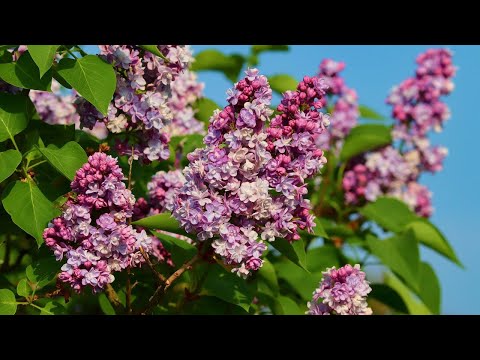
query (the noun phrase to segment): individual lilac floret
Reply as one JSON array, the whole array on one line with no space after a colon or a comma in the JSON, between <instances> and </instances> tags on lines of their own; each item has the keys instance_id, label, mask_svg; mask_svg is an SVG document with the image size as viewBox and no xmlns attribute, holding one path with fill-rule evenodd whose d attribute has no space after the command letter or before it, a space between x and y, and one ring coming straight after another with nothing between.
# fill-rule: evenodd
<instances>
[{"instance_id":1,"label":"individual lilac floret","mask_svg":"<svg viewBox=\"0 0 480 360\"><path fill-rule=\"evenodd\" d=\"M67 261L61 268L60 280L70 284L75 291L80 292L87 284L95 292L103 290L106 285L114 281L113 272L120 271L128 267L138 267L144 262L140 247L154 255L163 255L157 241L146 234L145 230L137 230L127 223L132 216L135 199L130 190L126 188L122 171L118 165L116 159L103 153L98 152L88 157L88 162L79 169L71 185L74 194L70 196L64 205L62 214L50 222L43 235L46 245L51 248L59 261L65 257Z\"/></svg>"},{"instance_id":2,"label":"individual lilac floret","mask_svg":"<svg viewBox=\"0 0 480 360\"><path fill-rule=\"evenodd\" d=\"M326 315L330 314L337 315L372 315L372 310L368 305L366 300L368 295L372 290L365 278L365 273L360 270L360 265L357 264L353 267L348 264L336 270L335 267L329 268L323 273L323 278L320 283L319 288L314 291L312 301L307 304L309 310L305 313L312 315Z\"/></svg>"},{"instance_id":3,"label":"individual lilac floret","mask_svg":"<svg viewBox=\"0 0 480 360\"><path fill-rule=\"evenodd\" d=\"M103 122L111 133L129 133L128 139L117 142L116 151L122 155L131 155L134 145L134 159L140 159L146 163L156 160L169 158L168 143L170 139L170 134L164 132L164 128L173 118L173 114L168 102L171 95L171 84L192 60L190 49L184 46L176 45L157 45L158 49L163 55L165 59L142 49L138 46L126 45L101 45L100 49L101 57L113 65L117 75L117 86L112 101L109 106L107 116L103 116L89 103L79 96L76 101L77 110L80 115L82 127L92 128L97 122Z\"/></svg>"},{"instance_id":4,"label":"individual lilac floret","mask_svg":"<svg viewBox=\"0 0 480 360\"><path fill-rule=\"evenodd\" d=\"M279 114L266 126L272 113L270 106L272 92L265 76L259 75L257 69L248 69L245 77L227 91L229 105L222 110L216 110L211 118L207 134L204 139L205 147L188 154L189 164L184 170L185 184L180 190L174 204L173 215L188 232L196 234L198 241L212 240L212 246L217 254L239 275L244 277L262 266L261 254L267 249L263 241L273 241L277 236L293 241L299 239L298 230L303 229L311 230L314 225L313 216L309 214L309 201L303 197L307 194L305 179L314 175L326 162L323 152L315 146L316 138L323 132L328 122L318 110L322 106L320 100L326 89L324 82L318 78L305 77L295 92L287 91L278 107Z\"/></svg>"}]
</instances>

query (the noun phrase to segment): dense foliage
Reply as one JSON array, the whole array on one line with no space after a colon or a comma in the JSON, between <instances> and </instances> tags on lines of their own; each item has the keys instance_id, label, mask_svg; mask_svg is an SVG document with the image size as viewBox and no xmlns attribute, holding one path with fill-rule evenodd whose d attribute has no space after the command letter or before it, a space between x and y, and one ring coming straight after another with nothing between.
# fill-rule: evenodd
<instances>
[{"instance_id":1,"label":"dense foliage","mask_svg":"<svg viewBox=\"0 0 480 360\"><path fill-rule=\"evenodd\" d=\"M453 90L454 67L450 50L430 48L416 59L416 70L390 92L386 100L392 108L391 120L358 102L360 98L342 74L346 64L329 59L319 59L319 71L298 81L288 74L268 74L260 63L262 52L289 51L288 45L253 45L248 56L205 50L193 56L188 45L101 45L98 54L88 54L78 45L1 45L0 56L0 314L314 314L362 315L377 314L436 314L441 312L441 289L433 267L420 259L420 247L426 246L462 267L447 239L429 219L433 213L432 194L421 182L421 173L440 171L448 149L430 144L429 132L442 130L451 113L442 98ZM219 71L233 84L221 106L203 96L204 84L197 82L197 71ZM280 103L273 104L274 93L280 94Z\"/></svg>"}]
</instances>

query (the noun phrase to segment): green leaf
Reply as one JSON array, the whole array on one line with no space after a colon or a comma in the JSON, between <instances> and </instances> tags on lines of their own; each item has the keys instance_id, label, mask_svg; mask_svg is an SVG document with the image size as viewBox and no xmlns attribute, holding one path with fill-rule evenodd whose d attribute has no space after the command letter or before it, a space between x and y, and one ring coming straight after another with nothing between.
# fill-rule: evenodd
<instances>
[{"instance_id":1,"label":"green leaf","mask_svg":"<svg viewBox=\"0 0 480 360\"><path fill-rule=\"evenodd\" d=\"M51 125L44 122L40 120L32 120L27 131L32 129L37 130L44 144L49 145L53 144L58 147L62 147L66 142L75 140L75 125Z\"/></svg>"},{"instance_id":2,"label":"green leaf","mask_svg":"<svg viewBox=\"0 0 480 360\"><path fill-rule=\"evenodd\" d=\"M15 95L4 93L0 93L0 143L8 139L13 139L14 136L24 130L27 126L34 112L34 106L28 96L22 95Z\"/></svg>"},{"instance_id":3,"label":"green leaf","mask_svg":"<svg viewBox=\"0 0 480 360\"><path fill-rule=\"evenodd\" d=\"M188 160L186 157L186 155L198 148L204 147L203 139L203 135L197 134L188 134L190 135L178 136L173 136L171 139L169 144L170 148L170 159L173 163L175 161L177 148L181 143L182 150L181 150L183 157L182 163L188 164Z\"/></svg>"},{"instance_id":4,"label":"green leaf","mask_svg":"<svg viewBox=\"0 0 480 360\"><path fill-rule=\"evenodd\" d=\"M322 273L310 273L288 260L284 260L278 262L274 264L278 277L286 281L294 291L295 291L306 301L311 300L313 292L317 288L322 277Z\"/></svg>"},{"instance_id":5,"label":"green leaf","mask_svg":"<svg viewBox=\"0 0 480 360\"><path fill-rule=\"evenodd\" d=\"M27 45L28 50L33 60L39 68L40 73L40 77L44 75L51 67L57 50L60 45Z\"/></svg>"},{"instance_id":6,"label":"green leaf","mask_svg":"<svg viewBox=\"0 0 480 360\"><path fill-rule=\"evenodd\" d=\"M273 310L276 315L303 315L305 314L293 300L285 296L278 296L275 300L274 304L274 308Z\"/></svg>"},{"instance_id":7,"label":"green leaf","mask_svg":"<svg viewBox=\"0 0 480 360\"><path fill-rule=\"evenodd\" d=\"M139 220L132 222L132 224L146 228L153 229L158 229L163 230L174 233L179 234L185 235L186 233L180 226L177 220L169 213L163 213L143 218Z\"/></svg>"},{"instance_id":8,"label":"green leaf","mask_svg":"<svg viewBox=\"0 0 480 360\"><path fill-rule=\"evenodd\" d=\"M367 124L354 127L346 138L340 156L341 159L345 161L352 157L388 144L392 142L391 133L391 129L386 126L374 124Z\"/></svg>"},{"instance_id":9,"label":"green leaf","mask_svg":"<svg viewBox=\"0 0 480 360\"><path fill-rule=\"evenodd\" d=\"M379 197L375 202L369 203L362 208L360 208L358 212L370 220L374 221L387 230L397 233L402 232L409 223L418 219L419 219L408 207L405 203L397 199L388 197Z\"/></svg>"},{"instance_id":10,"label":"green leaf","mask_svg":"<svg viewBox=\"0 0 480 360\"><path fill-rule=\"evenodd\" d=\"M195 57L195 60L192 64L191 69L194 71L201 71L210 70L223 72L228 79L233 82L237 81L238 76L245 60L241 55L236 54L230 55L226 55L217 50L212 49L208 49L198 53Z\"/></svg>"},{"instance_id":11,"label":"green leaf","mask_svg":"<svg viewBox=\"0 0 480 360\"><path fill-rule=\"evenodd\" d=\"M203 286L201 294L204 295L214 296L229 303L240 306L245 310L248 311L252 302L254 294L250 290L247 285L245 280L232 273L225 271L219 264L213 264L209 270Z\"/></svg>"},{"instance_id":12,"label":"green leaf","mask_svg":"<svg viewBox=\"0 0 480 360\"><path fill-rule=\"evenodd\" d=\"M371 284L372 291L369 295L369 299L375 299L381 302L389 307L394 310L403 313L408 313L408 309L404 301L400 295L394 290L390 287L384 284Z\"/></svg>"},{"instance_id":13,"label":"green leaf","mask_svg":"<svg viewBox=\"0 0 480 360\"><path fill-rule=\"evenodd\" d=\"M20 152L16 150L8 150L4 152L0 152L0 183L6 179L13 174L17 167L20 163L22 159L22 156Z\"/></svg>"},{"instance_id":14,"label":"green leaf","mask_svg":"<svg viewBox=\"0 0 480 360\"><path fill-rule=\"evenodd\" d=\"M301 239L294 241L291 244L288 240L281 238L276 238L276 240L270 243L271 245L290 260L295 264L299 266L308 271L307 266L305 250L303 240Z\"/></svg>"},{"instance_id":15,"label":"green leaf","mask_svg":"<svg viewBox=\"0 0 480 360\"><path fill-rule=\"evenodd\" d=\"M27 281L27 279L21 279L17 285L17 293L19 296L26 297L30 295L32 290Z\"/></svg>"},{"instance_id":16,"label":"green leaf","mask_svg":"<svg viewBox=\"0 0 480 360\"><path fill-rule=\"evenodd\" d=\"M316 225L313 229L313 234L319 237L325 238L329 238L329 237L324 228L322 222L316 216L314 221Z\"/></svg>"},{"instance_id":17,"label":"green leaf","mask_svg":"<svg viewBox=\"0 0 480 360\"><path fill-rule=\"evenodd\" d=\"M167 59L159 50L157 45L137 45L141 48L155 55L160 57L165 60L167 60Z\"/></svg>"},{"instance_id":18,"label":"green leaf","mask_svg":"<svg viewBox=\"0 0 480 360\"><path fill-rule=\"evenodd\" d=\"M385 118L384 116L378 113L372 109L364 105L360 105L359 107L360 117L363 118L375 120L384 120Z\"/></svg>"},{"instance_id":19,"label":"green leaf","mask_svg":"<svg viewBox=\"0 0 480 360\"><path fill-rule=\"evenodd\" d=\"M332 267L334 266L338 268L340 265L338 251L334 246L330 245L325 245L320 247L309 249L306 254L308 269L311 272L320 272L325 271L327 267Z\"/></svg>"},{"instance_id":20,"label":"green leaf","mask_svg":"<svg viewBox=\"0 0 480 360\"><path fill-rule=\"evenodd\" d=\"M411 233L417 241L423 244L441 254L450 260L462 267L463 267L460 261L457 257L453 249L447 240L443 235L432 223L425 219L420 219L422 220L410 222L405 228L411 230Z\"/></svg>"},{"instance_id":21,"label":"green leaf","mask_svg":"<svg viewBox=\"0 0 480 360\"><path fill-rule=\"evenodd\" d=\"M99 304L101 309L105 315L116 315L116 314L115 310L105 294L106 293L100 293L100 295L98 297Z\"/></svg>"},{"instance_id":22,"label":"green leaf","mask_svg":"<svg viewBox=\"0 0 480 360\"><path fill-rule=\"evenodd\" d=\"M35 285L36 288L41 288L45 286L55 279L56 276L59 271L62 264L56 261L54 256L50 250L44 245L39 248L39 258L26 268L26 275L28 280Z\"/></svg>"},{"instance_id":23,"label":"green leaf","mask_svg":"<svg viewBox=\"0 0 480 360\"><path fill-rule=\"evenodd\" d=\"M287 45L252 45L251 50L255 55L259 54L263 52L272 51L287 51L289 50L289 46Z\"/></svg>"},{"instance_id":24,"label":"green leaf","mask_svg":"<svg viewBox=\"0 0 480 360\"><path fill-rule=\"evenodd\" d=\"M402 235L396 235L385 240L381 240L371 235L367 235L367 243L371 250L372 254L378 257L382 262L396 273L402 277L411 288L417 291L419 290L419 283L420 261L418 245L412 236L408 232Z\"/></svg>"},{"instance_id":25,"label":"green leaf","mask_svg":"<svg viewBox=\"0 0 480 360\"><path fill-rule=\"evenodd\" d=\"M420 268L420 281L419 279L420 286L420 290L418 294L423 303L430 309L432 313L436 314L440 314L441 294L440 283L432 267L426 262L422 262Z\"/></svg>"},{"instance_id":26,"label":"green leaf","mask_svg":"<svg viewBox=\"0 0 480 360\"><path fill-rule=\"evenodd\" d=\"M238 306L235 306L216 297L212 296L203 296L196 300L186 302L182 309L182 313L193 315L249 315L245 310Z\"/></svg>"},{"instance_id":27,"label":"green leaf","mask_svg":"<svg viewBox=\"0 0 480 360\"><path fill-rule=\"evenodd\" d=\"M265 258L262 266L259 270L258 273L258 277L264 280L264 281L268 287L274 295L278 295L279 293L279 289L278 280L276 274L275 269L271 262L267 259Z\"/></svg>"},{"instance_id":28,"label":"green leaf","mask_svg":"<svg viewBox=\"0 0 480 360\"><path fill-rule=\"evenodd\" d=\"M50 301L45 304L44 307L40 309L40 315L55 315L54 310L57 306L56 304Z\"/></svg>"},{"instance_id":29,"label":"green leaf","mask_svg":"<svg viewBox=\"0 0 480 360\"><path fill-rule=\"evenodd\" d=\"M39 69L30 55L29 51L25 51L16 62L6 63L0 63L0 78L10 84L20 88L50 91L52 75L50 70L41 77Z\"/></svg>"},{"instance_id":30,"label":"green leaf","mask_svg":"<svg viewBox=\"0 0 480 360\"><path fill-rule=\"evenodd\" d=\"M14 315L16 312L17 308L17 304L14 293L11 291L7 289L0 289L0 315Z\"/></svg>"},{"instance_id":31,"label":"green leaf","mask_svg":"<svg viewBox=\"0 0 480 360\"><path fill-rule=\"evenodd\" d=\"M51 165L67 178L72 181L73 180L77 170L83 166L87 161L87 156L83 148L77 143L72 141L67 143L61 149L49 148L39 148L39 150L45 157Z\"/></svg>"},{"instance_id":32,"label":"green leaf","mask_svg":"<svg viewBox=\"0 0 480 360\"><path fill-rule=\"evenodd\" d=\"M190 259L197 253L197 249L192 245L185 241L166 234L152 231L153 235L162 240L162 243L165 247L171 254L173 262L179 266L180 266L186 262Z\"/></svg>"},{"instance_id":33,"label":"green leaf","mask_svg":"<svg viewBox=\"0 0 480 360\"><path fill-rule=\"evenodd\" d=\"M25 181L27 182L18 181L10 183L3 192L2 197L2 202L5 209L12 219L15 224L36 239L39 247L43 242L42 234L49 221L59 214L58 210L54 208L52 203L47 199L32 180Z\"/></svg>"},{"instance_id":34,"label":"green leaf","mask_svg":"<svg viewBox=\"0 0 480 360\"><path fill-rule=\"evenodd\" d=\"M427 307L413 295L411 291L406 287L404 283L394 275L391 273L389 273L384 276L384 283L388 286L395 290L400 296L402 298L408 309L408 312L413 315L430 315L431 313Z\"/></svg>"},{"instance_id":35,"label":"green leaf","mask_svg":"<svg viewBox=\"0 0 480 360\"><path fill-rule=\"evenodd\" d=\"M210 99L203 97L205 98L198 99L196 103L194 108L196 109L195 118L202 122L203 122L208 125L209 123L210 118L213 114L214 110L219 109L220 109L220 107L217 103Z\"/></svg>"},{"instance_id":36,"label":"green leaf","mask_svg":"<svg viewBox=\"0 0 480 360\"><path fill-rule=\"evenodd\" d=\"M269 82L272 89L274 91L280 94L284 93L288 90L294 91L297 88L298 82L296 79L289 75L285 74L277 74L279 75L275 75L268 77Z\"/></svg>"},{"instance_id":37,"label":"green leaf","mask_svg":"<svg viewBox=\"0 0 480 360\"><path fill-rule=\"evenodd\" d=\"M93 55L88 55L82 58L74 60L75 59L65 58L60 61L56 69L59 75L64 79L82 96L98 109L103 115L107 114L109 103L111 102L116 86L116 78L114 70L112 66L97 56Z\"/></svg>"}]
</instances>

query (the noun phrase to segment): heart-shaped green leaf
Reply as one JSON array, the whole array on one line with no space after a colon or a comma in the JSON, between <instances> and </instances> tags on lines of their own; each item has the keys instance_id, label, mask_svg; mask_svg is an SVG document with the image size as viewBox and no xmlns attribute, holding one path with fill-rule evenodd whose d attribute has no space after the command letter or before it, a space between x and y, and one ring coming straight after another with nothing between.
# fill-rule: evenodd
<instances>
[{"instance_id":1,"label":"heart-shaped green leaf","mask_svg":"<svg viewBox=\"0 0 480 360\"><path fill-rule=\"evenodd\" d=\"M28 50L33 60L39 68L40 74L41 78L51 67L57 50L60 45L27 45Z\"/></svg>"},{"instance_id":2,"label":"heart-shaped green leaf","mask_svg":"<svg viewBox=\"0 0 480 360\"><path fill-rule=\"evenodd\" d=\"M49 69L44 75L40 76L40 71L30 54L29 51L25 51L16 62L6 63L0 63L0 78L10 84L20 88L50 91L52 77L52 73Z\"/></svg>"},{"instance_id":3,"label":"heart-shaped green leaf","mask_svg":"<svg viewBox=\"0 0 480 360\"><path fill-rule=\"evenodd\" d=\"M38 149L45 157L53 167L70 180L73 180L77 170L83 166L87 161L87 156L83 148L77 143L72 141L65 144L62 148L58 149L53 147L39 148Z\"/></svg>"},{"instance_id":4,"label":"heart-shaped green leaf","mask_svg":"<svg viewBox=\"0 0 480 360\"><path fill-rule=\"evenodd\" d=\"M22 155L19 151L10 149L4 152L0 152L0 183L6 179L12 174L13 174L17 167L20 163L22 159Z\"/></svg>"}]
</instances>

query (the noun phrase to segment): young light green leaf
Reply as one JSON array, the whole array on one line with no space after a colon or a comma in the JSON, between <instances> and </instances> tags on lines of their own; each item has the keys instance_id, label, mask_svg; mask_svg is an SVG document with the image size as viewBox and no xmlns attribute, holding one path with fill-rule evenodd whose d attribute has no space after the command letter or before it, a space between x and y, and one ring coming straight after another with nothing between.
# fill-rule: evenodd
<instances>
[{"instance_id":1,"label":"young light green leaf","mask_svg":"<svg viewBox=\"0 0 480 360\"><path fill-rule=\"evenodd\" d=\"M76 142L72 141L65 144L62 148L58 149L50 147L44 148L37 148L45 157L53 167L71 181L74 177L76 172L80 167L87 162L87 156L83 148Z\"/></svg>"},{"instance_id":2,"label":"young light green leaf","mask_svg":"<svg viewBox=\"0 0 480 360\"><path fill-rule=\"evenodd\" d=\"M364 207L359 209L360 214L361 214L370 220L374 221L387 230L397 233L402 232L408 224L415 220L419 219L408 207L405 203L397 199L388 197L379 197L375 202L369 203Z\"/></svg>"},{"instance_id":3,"label":"young light green leaf","mask_svg":"<svg viewBox=\"0 0 480 360\"><path fill-rule=\"evenodd\" d=\"M0 93L0 143L8 139L13 139L14 136L24 130L27 126L34 112L34 106L28 96L22 95L16 95L4 93Z\"/></svg>"},{"instance_id":4,"label":"young light green leaf","mask_svg":"<svg viewBox=\"0 0 480 360\"><path fill-rule=\"evenodd\" d=\"M14 315L16 312L17 308L17 304L14 293L11 291L7 289L0 289L0 315Z\"/></svg>"},{"instance_id":5,"label":"young light green leaf","mask_svg":"<svg viewBox=\"0 0 480 360\"><path fill-rule=\"evenodd\" d=\"M412 234L417 241L423 244L441 254L450 260L462 267L463 266L458 258L455 253L453 249L447 240L439 230L429 221L425 219L419 219L418 221L414 221L410 223L406 226L406 229L410 229Z\"/></svg>"},{"instance_id":6,"label":"young light green leaf","mask_svg":"<svg viewBox=\"0 0 480 360\"><path fill-rule=\"evenodd\" d=\"M340 156L341 159L345 161L352 157L365 152L388 144L392 141L390 128L386 126L374 124L367 124L354 127L346 138Z\"/></svg>"},{"instance_id":7,"label":"young light green leaf","mask_svg":"<svg viewBox=\"0 0 480 360\"><path fill-rule=\"evenodd\" d=\"M112 66L97 56L93 55L88 55L82 58L74 60L75 59L65 58L61 60L56 68L57 73L76 90L82 96L99 110L103 115L107 114L109 103L111 102L116 85L116 77Z\"/></svg>"},{"instance_id":8,"label":"young light green leaf","mask_svg":"<svg viewBox=\"0 0 480 360\"><path fill-rule=\"evenodd\" d=\"M163 230L174 233L179 234L185 235L186 233L180 226L177 220L169 213L162 213L155 215L151 216L132 222L132 224L143 227L151 229L158 229Z\"/></svg>"},{"instance_id":9,"label":"young light green leaf","mask_svg":"<svg viewBox=\"0 0 480 360\"><path fill-rule=\"evenodd\" d=\"M408 309L409 314L416 315L430 315L431 313L427 307L412 294L412 293L398 277L391 273L387 273L384 277L384 283L388 286L395 290L401 297L406 305Z\"/></svg>"},{"instance_id":10,"label":"young light green leaf","mask_svg":"<svg viewBox=\"0 0 480 360\"><path fill-rule=\"evenodd\" d=\"M4 152L0 152L0 183L6 179L13 174L17 167L20 163L22 159L22 155L19 151L11 149Z\"/></svg>"},{"instance_id":11,"label":"young light green leaf","mask_svg":"<svg viewBox=\"0 0 480 360\"><path fill-rule=\"evenodd\" d=\"M441 297L441 293L440 284L435 272L431 266L427 262L422 262L420 268L420 290L418 294L423 303L429 308L432 313L436 314L440 314Z\"/></svg>"},{"instance_id":12,"label":"young light green leaf","mask_svg":"<svg viewBox=\"0 0 480 360\"><path fill-rule=\"evenodd\" d=\"M295 264L303 268L308 272L304 244L302 239L296 240L291 243L287 240L282 238L277 238L276 240L270 243L271 245Z\"/></svg>"},{"instance_id":13,"label":"young light green leaf","mask_svg":"<svg viewBox=\"0 0 480 360\"><path fill-rule=\"evenodd\" d=\"M264 280L264 281L271 291L275 296L279 294L279 289L278 280L276 274L275 269L271 262L267 259L265 258L262 266L259 270L258 273L258 277Z\"/></svg>"},{"instance_id":14,"label":"young light green leaf","mask_svg":"<svg viewBox=\"0 0 480 360\"><path fill-rule=\"evenodd\" d=\"M25 51L16 62L6 63L0 63L0 78L10 84L21 88L48 91L50 90L52 75L51 71L49 70L43 75L41 77L39 69L30 55L29 51Z\"/></svg>"},{"instance_id":15,"label":"young light green leaf","mask_svg":"<svg viewBox=\"0 0 480 360\"><path fill-rule=\"evenodd\" d=\"M40 308L40 315L55 315L54 309L58 306L56 304L50 301L45 304L43 308Z\"/></svg>"},{"instance_id":16,"label":"young light green leaf","mask_svg":"<svg viewBox=\"0 0 480 360\"><path fill-rule=\"evenodd\" d=\"M30 295L32 290L26 279L21 279L17 285L17 293L19 296L26 297Z\"/></svg>"},{"instance_id":17,"label":"young light green leaf","mask_svg":"<svg viewBox=\"0 0 480 360\"><path fill-rule=\"evenodd\" d=\"M13 222L22 229L36 239L39 247L43 242L42 234L49 221L59 214L59 210L55 209L52 204L43 194L32 180L28 180L25 182L21 181L11 182L3 192L2 197L2 202L5 209L11 217Z\"/></svg>"},{"instance_id":18,"label":"young light green leaf","mask_svg":"<svg viewBox=\"0 0 480 360\"><path fill-rule=\"evenodd\" d=\"M274 310L275 315L303 315L305 314L293 300L288 297L284 296L278 296L274 301L274 307L273 312Z\"/></svg>"},{"instance_id":19,"label":"young light green leaf","mask_svg":"<svg viewBox=\"0 0 480 360\"><path fill-rule=\"evenodd\" d=\"M217 103L212 100L208 98L202 98L197 100L194 107L196 109L195 118L202 122L206 124L209 124L210 117L213 115L214 110L219 109L220 107Z\"/></svg>"},{"instance_id":20,"label":"young light green leaf","mask_svg":"<svg viewBox=\"0 0 480 360\"><path fill-rule=\"evenodd\" d=\"M317 225L313 228L313 234L320 237L325 238L329 238L329 237L324 228L322 222L318 219L320 218L315 217L314 223Z\"/></svg>"},{"instance_id":21,"label":"young light green leaf","mask_svg":"<svg viewBox=\"0 0 480 360\"><path fill-rule=\"evenodd\" d=\"M271 76L268 77L270 85L272 90L280 94L282 94L288 90L294 91L297 88L298 82L296 79L291 76L287 74L279 74Z\"/></svg>"},{"instance_id":22,"label":"young light green leaf","mask_svg":"<svg viewBox=\"0 0 480 360\"><path fill-rule=\"evenodd\" d=\"M401 276L410 287L416 291L419 291L419 281L420 261L418 245L414 238L410 235L409 231L402 235L397 235L387 239L381 240L371 235L367 235L367 243L373 255L377 256L382 262L397 274Z\"/></svg>"},{"instance_id":23,"label":"young light green leaf","mask_svg":"<svg viewBox=\"0 0 480 360\"><path fill-rule=\"evenodd\" d=\"M327 267L333 267L331 266L339 267L339 255L338 251L334 246L330 245L325 245L320 247L310 249L307 251L306 256L308 266L308 270L312 272L320 272L325 271Z\"/></svg>"},{"instance_id":24,"label":"young light green leaf","mask_svg":"<svg viewBox=\"0 0 480 360\"><path fill-rule=\"evenodd\" d=\"M217 50L212 49L208 49L198 53L195 57L195 63L194 61L191 67L193 71L203 71L207 70L218 71L222 72L230 81L235 82L237 78L245 60L241 55L236 54L230 55L226 55L221 52Z\"/></svg>"},{"instance_id":25,"label":"young light green leaf","mask_svg":"<svg viewBox=\"0 0 480 360\"><path fill-rule=\"evenodd\" d=\"M275 267L278 277L279 278L285 280L289 284L291 288L299 294L305 301L309 301L312 297L313 291L317 288L320 281L322 277L322 273L310 273L288 260L284 260L275 263Z\"/></svg>"},{"instance_id":26,"label":"young light green leaf","mask_svg":"<svg viewBox=\"0 0 480 360\"><path fill-rule=\"evenodd\" d=\"M378 113L374 110L364 105L360 105L359 107L360 117L363 118L375 120L384 120L385 118L384 116Z\"/></svg>"},{"instance_id":27,"label":"young light green leaf","mask_svg":"<svg viewBox=\"0 0 480 360\"><path fill-rule=\"evenodd\" d=\"M209 269L202 290L201 295L207 295L214 296L229 303L239 306L248 311L252 302L254 294L250 290L243 279L232 273L225 271L219 264L213 264Z\"/></svg>"},{"instance_id":28,"label":"young light green leaf","mask_svg":"<svg viewBox=\"0 0 480 360\"><path fill-rule=\"evenodd\" d=\"M27 45L28 50L33 60L39 68L40 74L41 78L51 67L57 50L60 45Z\"/></svg>"}]
</instances>

